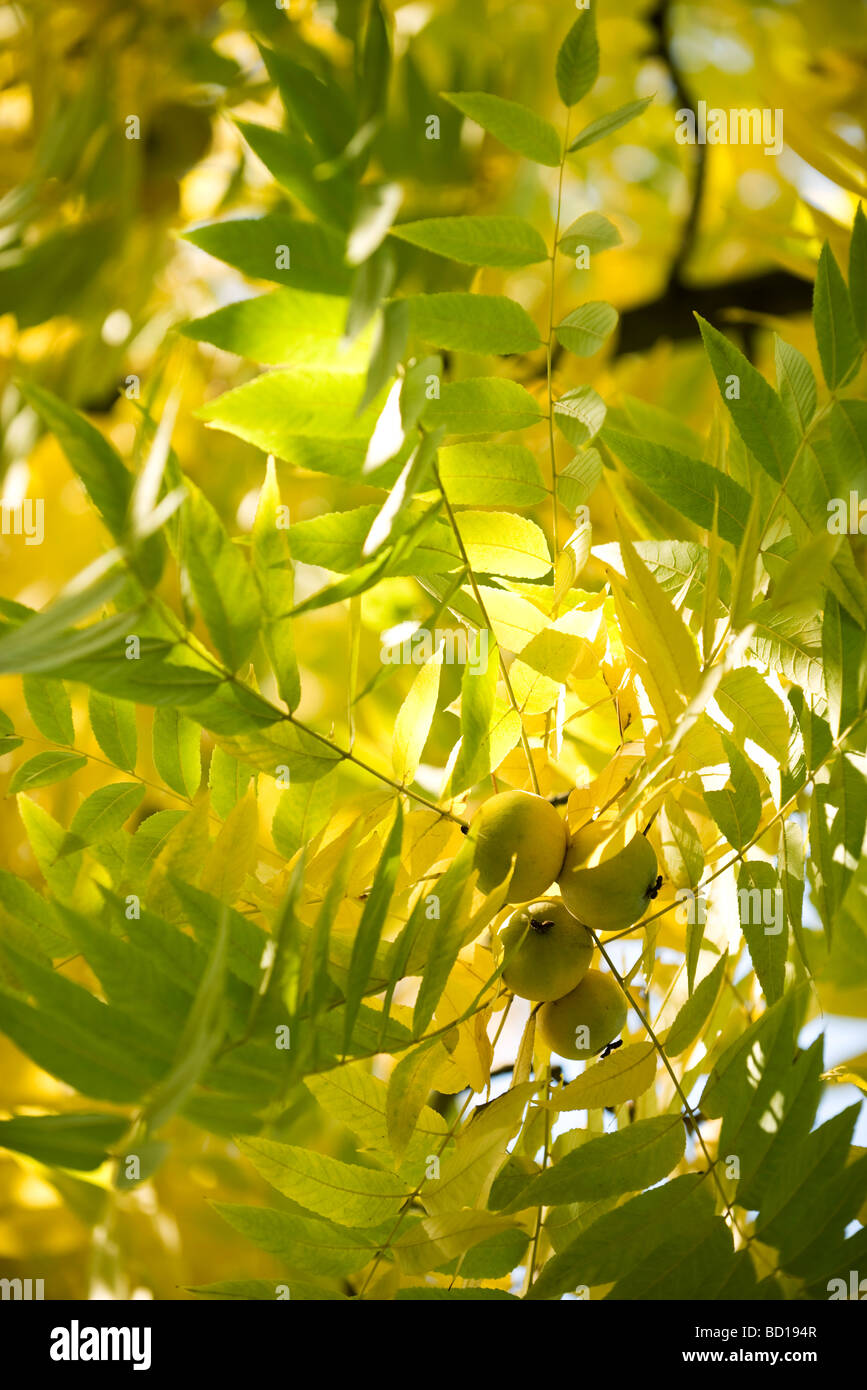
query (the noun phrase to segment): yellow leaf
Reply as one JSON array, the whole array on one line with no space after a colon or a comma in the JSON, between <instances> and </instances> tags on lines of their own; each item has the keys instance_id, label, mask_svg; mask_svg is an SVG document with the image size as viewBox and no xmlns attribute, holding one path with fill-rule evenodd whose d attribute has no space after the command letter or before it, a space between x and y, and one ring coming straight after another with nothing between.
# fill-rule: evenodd
<instances>
[{"instance_id":1,"label":"yellow leaf","mask_svg":"<svg viewBox=\"0 0 867 1390\"><path fill-rule=\"evenodd\" d=\"M656 644L663 652L676 688L688 701L697 689L701 674L694 640L690 631L662 588L638 556L630 541L621 537L621 552L628 582L630 596L647 628L653 632Z\"/></svg>"},{"instance_id":2,"label":"yellow leaf","mask_svg":"<svg viewBox=\"0 0 867 1390\"><path fill-rule=\"evenodd\" d=\"M517 653L525 647L528 641L545 627L545 616L528 600L505 590L480 586L479 590L498 645L506 650ZM466 591L469 597L474 597L471 587L467 586Z\"/></svg>"},{"instance_id":3,"label":"yellow leaf","mask_svg":"<svg viewBox=\"0 0 867 1390\"><path fill-rule=\"evenodd\" d=\"M249 793L235 805L223 825L209 853L200 884L203 890L231 904L238 898L248 873L252 872L256 860L258 827L258 809L255 797Z\"/></svg>"},{"instance_id":4,"label":"yellow leaf","mask_svg":"<svg viewBox=\"0 0 867 1390\"><path fill-rule=\"evenodd\" d=\"M657 1067L655 1048L650 1041L625 1046L588 1068L580 1077L552 1095L549 1101L540 1103L555 1111L602 1108L617 1105L641 1095L651 1087L654 1081Z\"/></svg>"},{"instance_id":5,"label":"yellow leaf","mask_svg":"<svg viewBox=\"0 0 867 1390\"><path fill-rule=\"evenodd\" d=\"M399 782L409 785L414 780L436 708L443 660L443 644L440 643L433 655L420 669L398 713L395 723L392 750L392 763L395 776Z\"/></svg>"}]
</instances>

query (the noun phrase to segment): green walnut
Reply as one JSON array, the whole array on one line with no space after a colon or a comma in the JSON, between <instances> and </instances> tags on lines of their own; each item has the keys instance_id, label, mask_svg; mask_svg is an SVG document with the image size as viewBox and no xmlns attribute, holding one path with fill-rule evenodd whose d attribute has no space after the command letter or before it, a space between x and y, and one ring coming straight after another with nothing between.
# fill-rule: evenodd
<instances>
[{"instance_id":1,"label":"green walnut","mask_svg":"<svg viewBox=\"0 0 867 1390\"><path fill-rule=\"evenodd\" d=\"M479 872L478 883L483 892L490 892L506 878L513 854L516 862L508 886L507 903L523 903L538 898L554 881L562 868L567 846L567 827L555 808L541 796L522 791L507 791L493 796L481 806L472 821L468 835L475 845L474 863Z\"/></svg>"},{"instance_id":2,"label":"green walnut","mask_svg":"<svg viewBox=\"0 0 867 1390\"><path fill-rule=\"evenodd\" d=\"M571 992L563 997L544 1004L537 1016L537 1029L543 1041L562 1058L581 1060L594 1056L622 1032L627 1019L627 1003L624 995L612 977L600 971L591 969Z\"/></svg>"},{"instance_id":3,"label":"green walnut","mask_svg":"<svg viewBox=\"0 0 867 1390\"><path fill-rule=\"evenodd\" d=\"M621 851L594 867L581 867L582 847L569 846L558 881L562 897L570 912L595 931L614 932L629 927L643 916L659 885L656 854L646 837L639 833L634 836Z\"/></svg>"},{"instance_id":4,"label":"green walnut","mask_svg":"<svg viewBox=\"0 0 867 1390\"><path fill-rule=\"evenodd\" d=\"M536 1001L556 1000L574 988L589 970L595 944L586 927L575 919L559 899L541 899L517 910L501 930L499 938L504 950L506 963L502 978L509 989L520 997Z\"/></svg>"}]
</instances>

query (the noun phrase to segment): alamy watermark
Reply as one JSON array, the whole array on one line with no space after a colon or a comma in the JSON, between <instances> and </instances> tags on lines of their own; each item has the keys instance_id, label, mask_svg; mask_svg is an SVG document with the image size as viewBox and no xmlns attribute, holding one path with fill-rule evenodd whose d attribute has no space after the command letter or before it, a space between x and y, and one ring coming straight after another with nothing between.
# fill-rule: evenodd
<instances>
[{"instance_id":1,"label":"alamy watermark","mask_svg":"<svg viewBox=\"0 0 867 1390\"><path fill-rule=\"evenodd\" d=\"M25 499L19 503L0 502L0 532L3 536L12 535L25 537L25 545L42 545L44 538L44 499Z\"/></svg>"},{"instance_id":2,"label":"alamy watermark","mask_svg":"<svg viewBox=\"0 0 867 1390\"><path fill-rule=\"evenodd\" d=\"M405 636L399 636L401 628L389 630L381 636L380 657L383 664L412 664L420 666L431 660L440 648L443 664L466 666L472 675L482 674L488 669L489 634L487 629L469 632L462 628L455 630L417 629Z\"/></svg>"},{"instance_id":3,"label":"alamy watermark","mask_svg":"<svg viewBox=\"0 0 867 1390\"><path fill-rule=\"evenodd\" d=\"M850 491L848 499L832 498L827 504L828 515L827 530L832 534L840 535L844 534L867 535L867 499L862 500L857 491Z\"/></svg>"},{"instance_id":4,"label":"alamy watermark","mask_svg":"<svg viewBox=\"0 0 867 1390\"><path fill-rule=\"evenodd\" d=\"M740 925L761 925L765 935L778 935L782 932L785 918L783 895L779 888L761 888L754 887L737 889ZM679 888L676 893L677 905L675 915L680 925L705 925L707 917L707 905L705 895L699 890L695 891L688 888Z\"/></svg>"},{"instance_id":5,"label":"alamy watermark","mask_svg":"<svg viewBox=\"0 0 867 1390\"><path fill-rule=\"evenodd\" d=\"M44 1300L44 1279L0 1278L0 1300L25 1301Z\"/></svg>"},{"instance_id":6,"label":"alamy watermark","mask_svg":"<svg viewBox=\"0 0 867 1390\"><path fill-rule=\"evenodd\" d=\"M675 114L676 129L675 137L678 144L721 145L763 145L765 155L775 156L781 154L783 143L783 109L740 108L727 110L713 107L709 109L705 101L699 101L696 110L681 107Z\"/></svg>"}]
</instances>

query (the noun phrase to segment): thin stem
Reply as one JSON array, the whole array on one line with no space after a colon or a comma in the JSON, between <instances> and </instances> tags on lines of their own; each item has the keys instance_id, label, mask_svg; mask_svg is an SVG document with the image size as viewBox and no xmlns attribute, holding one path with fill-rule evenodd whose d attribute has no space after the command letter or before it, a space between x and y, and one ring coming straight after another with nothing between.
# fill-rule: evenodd
<instances>
[{"instance_id":1,"label":"thin stem","mask_svg":"<svg viewBox=\"0 0 867 1390\"><path fill-rule=\"evenodd\" d=\"M437 463L433 462L433 469L449 520L463 559L474 596L482 614L487 628L493 634L493 629L483 600L452 508L444 488ZM523 723L523 718L514 695L506 665L498 645L499 669L504 682L511 707L518 716L521 728L520 739L527 763L531 782L535 793L541 795L540 788L530 745Z\"/></svg>"},{"instance_id":2,"label":"thin stem","mask_svg":"<svg viewBox=\"0 0 867 1390\"><path fill-rule=\"evenodd\" d=\"M530 1255L527 1267L524 1294L528 1292L534 1280L543 1216L543 1208L540 1203L537 1211ZM545 1116L545 1134L542 1171L547 1167L550 1151L551 1121L551 1113L546 1105ZM545 1101L549 1101L551 1086L551 1071L549 1063L545 1073Z\"/></svg>"},{"instance_id":3,"label":"thin stem","mask_svg":"<svg viewBox=\"0 0 867 1390\"><path fill-rule=\"evenodd\" d=\"M274 722L282 721L290 724L338 755L340 759L351 763L380 781L457 824L462 825L467 823L452 812L439 806L436 802L388 776L362 760L351 750L342 747L295 717L292 712L281 709L268 700L258 691L254 691L225 666L206 648L199 646L170 610L164 610L162 616L172 620L179 641L198 657L207 661L223 680L244 691L246 696L254 698L274 716Z\"/></svg>"},{"instance_id":4,"label":"thin stem","mask_svg":"<svg viewBox=\"0 0 867 1390\"><path fill-rule=\"evenodd\" d=\"M419 1196L427 1181L427 1168L414 1190L408 1196L391 1230L373 1260L371 1267L357 1296L362 1298L386 1252L390 1247L412 1204ZM465 1102L451 1127L443 1137L435 1156L439 1159L446 1146L457 1130L472 1100L474 1092L470 1091Z\"/></svg>"},{"instance_id":5,"label":"thin stem","mask_svg":"<svg viewBox=\"0 0 867 1390\"><path fill-rule=\"evenodd\" d=\"M639 1006L596 933L587 927L612 975L626 998L631 1009L635 1012L646 1031L672 1082L701 1148L731 1224L746 1245L750 1239L737 1223L733 1208L717 1172L716 1160L712 1158L700 1129L698 1119L647 1016Z\"/></svg>"},{"instance_id":6,"label":"thin stem","mask_svg":"<svg viewBox=\"0 0 867 1390\"><path fill-rule=\"evenodd\" d=\"M552 536L555 563L560 553L558 531L558 477L556 461L554 431L553 364L552 358L556 284L556 264L562 204L562 194L566 157L568 149L570 113L567 109L566 122L559 171L553 242L551 257L551 280L550 284L548 328L546 343L546 363L549 445L552 479Z\"/></svg>"},{"instance_id":7,"label":"thin stem","mask_svg":"<svg viewBox=\"0 0 867 1390\"><path fill-rule=\"evenodd\" d=\"M135 781L161 795L178 800L189 809L193 809L195 803L192 798L186 797L163 784L155 783L133 771L120 768L106 759L84 751L72 744L63 743L43 737L15 733L17 738L46 747L52 746L71 749L89 761L100 764ZM277 852L258 842L256 847L264 854L271 856L281 864L285 862ZM221 826L225 823L216 813L208 811L208 819Z\"/></svg>"}]
</instances>

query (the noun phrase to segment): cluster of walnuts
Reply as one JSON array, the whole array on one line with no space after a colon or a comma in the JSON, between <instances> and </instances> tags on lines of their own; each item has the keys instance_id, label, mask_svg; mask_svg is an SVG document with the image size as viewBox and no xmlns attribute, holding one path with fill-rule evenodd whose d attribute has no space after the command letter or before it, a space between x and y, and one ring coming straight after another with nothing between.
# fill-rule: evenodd
<instances>
[{"instance_id":1,"label":"cluster of walnuts","mask_svg":"<svg viewBox=\"0 0 867 1390\"><path fill-rule=\"evenodd\" d=\"M480 889L488 893L507 878L514 857L506 901L519 905L498 934L504 957L503 981L512 993L543 1004L536 1019L542 1040L562 1058L585 1059L597 1054L621 1032L628 1016L625 995L610 974L590 968L595 948L595 933L623 931L641 918L659 886L657 857L645 834L636 834L621 851L591 867L587 865L599 838L593 827L585 827L570 838L565 823L553 805L540 796L522 791L508 791L493 796L477 811L469 830ZM556 880L560 897L541 897Z\"/></svg>"}]
</instances>

